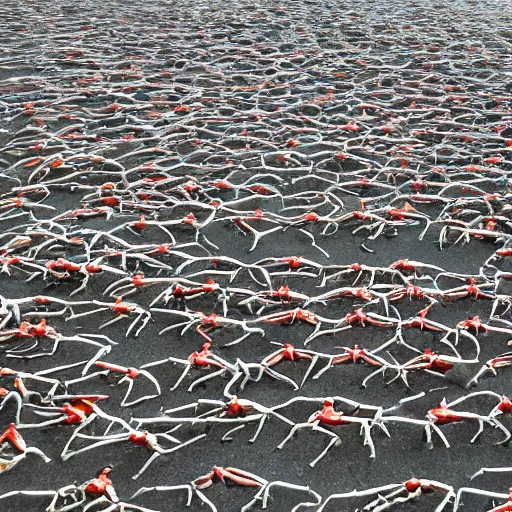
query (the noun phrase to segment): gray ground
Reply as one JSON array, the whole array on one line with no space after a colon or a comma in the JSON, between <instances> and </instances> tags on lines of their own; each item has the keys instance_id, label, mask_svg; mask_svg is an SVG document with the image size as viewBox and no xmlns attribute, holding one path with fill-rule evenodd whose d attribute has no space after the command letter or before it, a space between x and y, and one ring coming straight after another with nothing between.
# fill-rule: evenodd
<instances>
[{"instance_id":1,"label":"gray ground","mask_svg":"<svg viewBox=\"0 0 512 512\"><path fill-rule=\"evenodd\" d=\"M192 176L201 182L228 177L239 184L258 173L268 174L254 181L288 195L304 191L326 191L336 174L340 183L375 176L365 162L395 170L375 180L398 186L407 195L416 175L435 181L435 167L446 166L446 183L479 179L481 175L452 175L463 166L482 164L482 158L500 154L507 160L477 185L487 193L508 193L512 146L508 147L512 82L510 2L325 2L319 1L263 2L115 2L6 2L0 6L0 167L3 198L12 198L11 187L27 184L38 163L28 167L18 162L60 155L71 162L62 169L43 168L30 183L47 183L75 170L78 175L51 185L45 203L57 210L33 210L39 220L80 207L87 191L76 186L117 182L119 195L131 202L114 164L91 162L78 167L78 154L99 155L124 165L130 183L148 175L141 164L156 162L176 181L167 187L173 200L146 214L148 219L177 219L192 211L202 220L206 210L178 203L187 199L177 188ZM323 496L418 478L433 479L457 488L471 485L470 478L479 468L510 465L510 446L496 445L502 434L488 427L474 444L469 444L478 425L465 422L442 427L452 446L447 450L436 436L429 451L420 428L391 425L389 438L375 428L376 459L371 460L356 427L336 427L342 441L314 469L308 465L328 443L321 433L303 431L282 450L275 450L289 429L271 417L256 443L248 443L255 427L248 426L227 443L220 442L227 428L212 426L205 440L156 461L137 482L131 479L150 455L147 449L124 444L102 447L62 463L59 456L74 426L22 430L28 446L37 446L53 460L47 464L33 455L0 477L0 494L16 490L46 490L87 481L109 463L118 496L127 501L139 487L184 484L208 472L213 465L240 468L268 479L307 485ZM402 258L434 264L450 272L475 274L502 243L472 237L470 243L453 245L456 235L439 251L440 226L434 226L420 243L421 224L388 229L375 240L365 240L368 232L351 233L360 223L342 224L335 235L325 236L317 225L306 227L330 257L323 255L296 227L267 236L251 253L252 235L245 236L230 222L213 222L202 231L220 250L211 252L251 263L266 257L302 256L324 265L360 263L385 267ZM400 408L400 415L421 419L444 398L455 399L469 392L465 385L486 360L507 351L507 335L481 332L479 363L457 367L442 378L421 372L409 375L410 389L398 380L387 386L379 376L363 389L360 382L372 371L366 364L340 364L298 391L266 375L259 383L249 383L239 396L271 407L300 394L309 397L340 396L389 408L401 399L424 391L427 395ZM161 410L206 398L222 399L226 380L216 379L189 394L187 386L202 373L194 369L181 387L169 393L181 370L169 364L154 372L164 391L160 397L127 409L118 407L126 389L112 378L89 381L72 392L110 394L102 409L125 418L158 416ZM126 321L100 331L118 341L107 361L134 367L170 356L185 358L204 342L194 330L158 335L171 317L156 314L139 336L125 336ZM266 337L253 336L233 347L221 348L235 336L231 328L212 331L215 351L230 361L258 362L275 348L269 341L301 345L314 328L299 322L292 325L265 326ZM60 282L38 276L27 284L23 271L11 269L11 275L0 273L0 295L12 299L44 294L64 298L79 285L79 280ZM336 353L339 346L376 348L390 336L388 330L358 326L338 334L317 338L308 349ZM0 353L0 365L31 372L92 357L95 350L82 344L62 343L53 358L9 359ZM468 298L436 305L428 317L451 326L475 314L487 320L493 302ZM235 511L250 500L255 490L216 484L204 492L221 512ZM187 510L185 492L148 493L133 502L161 511L207 510L196 498ZM129 206L107 219L64 222L77 236L83 228L106 230L139 218L140 211ZM98 326L113 316L107 312L70 322L52 317L51 325L65 334L98 333ZM383 189L356 187L336 191L347 213L360 208L359 198L383 195ZM119 276L92 275L87 287L72 300L106 300L102 291ZM406 340L417 348L447 351L438 334L410 329ZM341 318L361 302L347 298L309 308L329 318ZM17 496L2 501L1 511L45 510L47 500ZM275 289L284 283L305 294L318 294L318 279L292 276L273 279ZM482 381L476 389L512 394L508 368ZM434 511L441 498L437 492L391 508L395 511ZM277 489L268 510L289 511L306 495ZM256 195L239 209L277 213L282 206L279 198ZM473 483L478 488L507 493L510 475L484 475ZM34 221L24 216L1 221L3 245ZM127 231L118 232L132 243L161 243L168 240L162 231L152 226L138 237ZM83 263L85 254L69 246L39 252L38 262L61 256ZM190 310L221 313L221 304L208 297L189 302ZM491 499L464 497L462 511L483 511L492 508ZM396 305L403 318L413 315L429 302L406 300ZM212 197L230 201L234 193L208 188L208 195L192 194L190 198L207 204ZM278 370L300 381L307 366L283 361ZM304 421L318 408L300 405L286 410L294 422ZM158 289L150 287L127 298L146 308ZM369 502L335 501L326 511L353 511ZM179 243L194 241L194 230L181 225L171 229ZM467 405L473 411L489 411L495 402L483 397ZM436 219L444 205L414 203L418 209ZM13 421L13 403L0 411L1 430ZM406 348L393 346L391 355L401 362L414 357ZM130 152L157 146L167 152L124 157ZM232 300L229 311L234 318L251 317ZM471 359L475 349L461 340L460 355ZM155 268L130 265L129 270L156 276ZM235 285L255 288L248 275L241 273ZM198 425L180 430L185 439L203 431ZM288 166L276 159L276 154L295 151ZM184 260L171 255L161 260L175 268ZM353 121L360 125L360 133L338 128ZM457 186L445 197L472 195ZM383 110L359 106L374 101L388 105ZM342 150L353 156L341 161L334 156ZM506 217L508 198L496 208ZM58 376L63 380L78 376L71 370ZM91 138L51 137L77 133ZM504 280L498 293L512 293ZM312 166L312 175L292 169ZM465 283L446 280L445 289ZM390 197L375 202L379 208L389 203ZM115 102L122 108L99 111ZM508 235L511 227L505 222L500 228ZM511 272L505 260L498 269ZM29 148L39 140L45 148ZM294 149L286 141L301 141ZM474 141L460 139L461 131ZM351 285L349 278L335 286ZM388 136L381 126L393 127ZM205 254L194 247L189 254ZM115 257L108 264L121 267ZM325 216L330 208L315 210ZM206 264L194 270L213 269ZM509 417L502 424L512 428Z\"/></svg>"}]
</instances>

